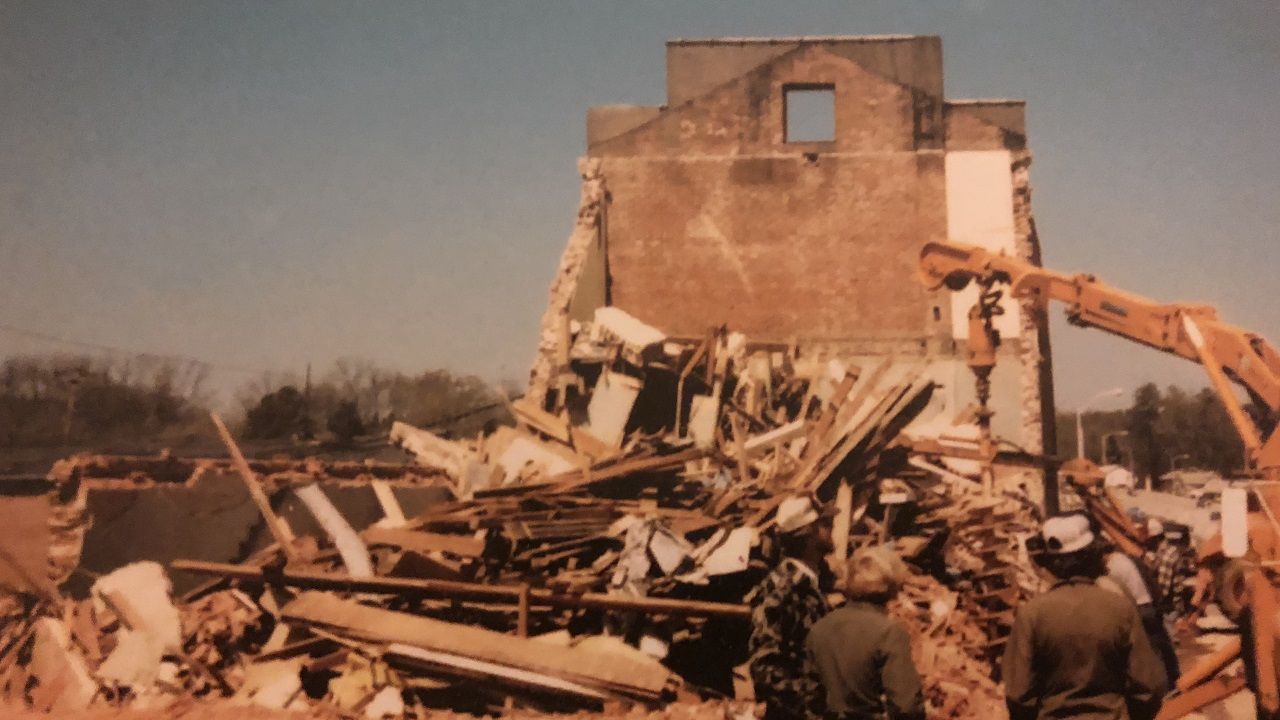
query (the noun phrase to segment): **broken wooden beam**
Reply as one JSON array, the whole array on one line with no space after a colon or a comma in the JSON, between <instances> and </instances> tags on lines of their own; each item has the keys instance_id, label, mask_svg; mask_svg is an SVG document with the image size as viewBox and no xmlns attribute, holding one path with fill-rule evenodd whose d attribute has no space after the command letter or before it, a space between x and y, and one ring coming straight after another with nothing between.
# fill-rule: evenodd
<instances>
[{"instance_id":1,"label":"broken wooden beam","mask_svg":"<svg viewBox=\"0 0 1280 720\"><path fill-rule=\"evenodd\" d=\"M257 507L274 539L289 560L297 560L297 552L292 545L292 534L287 530L282 521L274 512L266 495L249 465L218 413L211 411L210 416L232 459L234 465L244 482L252 499Z\"/></svg>"},{"instance_id":2,"label":"broken wooden beam","mask_svg":"<svg viewBox=\"0 0 1280 720\"><path fill-rule=\"evenodd\" d=\"M282 608L281 615L287 620L325 629L334 633L380 644L399 644L437 653L444 653L501 667L548 675L609 693L655 701L673 681L669 671L656 661L644 661L582 648L562 647L470 626L373 607L319 592L304 592ZM502 681L502 674L489 673L494 680Z\"/></svg>"},{"instance_id":3,"label":"broken wooden beam","mask_svg":"<svg viewBox=\"0 0 1280 720\"><path fill-rule=\"evenodd\" d=\"M364 540L371 545L388 545L423 553L438 551L445 552L464 557L479 557L484 551L484 540L468 535L464 536L435 533L397 528L384 528L373 526L361 532Z\"/></svg>"},{"instance_id":4,"label":"broken wooden beam","mask_svg":"<svg viewBox=\"0 0 1280 720\"><path fill-rule=\"evenodd\" d=\"M342 574L302 570L285 569L278 572L265 570L260 566L217 563L192 560L174 560L169 564L172 569L201 574L217 575L236 580L269 584L274 583L307 589L444 598L450 599L517 602L522 591L519 585L502 585L432 579L378 577L372 578L357 578ZM639 598L608 595L600 593L560 594L543 589L530 589L529 594L529 607L575 608L623 611L627 610L684 617L716 617L749 620L749 606L726 603L662 598Z\"/></svg>"}]
</instances>

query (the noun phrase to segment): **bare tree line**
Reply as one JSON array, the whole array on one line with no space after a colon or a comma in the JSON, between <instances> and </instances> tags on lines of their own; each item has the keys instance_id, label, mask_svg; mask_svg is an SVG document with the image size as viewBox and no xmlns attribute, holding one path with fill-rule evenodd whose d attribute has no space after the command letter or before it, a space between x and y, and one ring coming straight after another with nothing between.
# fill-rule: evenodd
<instances>
[{"instance_id":1,"label":"bare tree line","mask_svg":"<svg viewBox=\"0 0 1280 720\"><path fill-rule=\"evenodd\" d=\"M209 382L211 367L199 361L148 356L50 354L12 356L0 361L0 448L87 445L102 441L129 440L136 445L166 447L188 440L213 437L206 413L214 399ZM414 374L387 369L368 359L344 358L318 373L266 372L238 386L233 395L243 413L237 424L245 437L267 439L308 439L336 434L349 441L352 435L383 433L395 419L428 426L452 419L460 432L472 432L483 422L504 416L502 394L516 394L515 383L508 382L501 391L476 376L456 374L446 370L428 370ZM474 423L466 420L476 409L497 411L475 413Z\"/></svg>"}]
</instances>

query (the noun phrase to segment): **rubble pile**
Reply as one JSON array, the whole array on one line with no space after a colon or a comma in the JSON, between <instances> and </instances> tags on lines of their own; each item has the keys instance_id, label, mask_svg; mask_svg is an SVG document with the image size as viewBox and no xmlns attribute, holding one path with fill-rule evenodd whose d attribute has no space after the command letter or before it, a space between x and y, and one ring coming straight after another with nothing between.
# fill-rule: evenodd
<instances>
[{"instance_id":1,"label":"rubble pile","mask_svg":"<svg viewBox=\"0 0 1280 720\"><path fill-rule=\"evenodd\" d=\"M944 717L996 717L1002 712L992 669L1016 601L1035 587L1021 540L1032 531L1033 509L1016 482L996 482L988 465L964 466L941 442L959 430L935 417L927 364L883 361L859 367L804 357L794 346L759 344L721 328L702 338L672 338L614 308L600 308L592 321L566 327L565 350L543 396L510 401L518 425L458 442L397 422L391 439L413 455L432 484L448 486L453 498L406 514L391 491L374 485L384 517L365 528L354 527L315 484L262 481L263 468L246 462L227 435L232 455L274 541L237 564L178 559L168 569L201 575L208 581L172 601L167 577L156 563L135 563L98 579L86 599L21 596L2 629L0 663L4 694L38 709L76 709L95 701L151 705L197 696L284 709L330 708L351 717L424 716L431 713L570 712L631 706L640 714L679 699L662 717L726 716L725 697L750 703L750 684L741 682L749 612L742 599L775 562L777 512L786 497L809 494L827 507L836 547L832 568L856 545L891 541L918 570L893 610L911 628L930 706ZM284 493L293 493L314 517L317 530L299 534L273 510Z\"/></svg>"}]
</instances>

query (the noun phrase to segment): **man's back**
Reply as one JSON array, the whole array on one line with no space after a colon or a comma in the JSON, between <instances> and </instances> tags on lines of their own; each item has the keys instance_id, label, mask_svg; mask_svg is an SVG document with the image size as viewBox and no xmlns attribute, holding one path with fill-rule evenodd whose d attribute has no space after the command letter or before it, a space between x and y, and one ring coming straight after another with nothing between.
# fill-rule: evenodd
<instances>
[{"instance_id":1,"label":"man's back","mask_svg":"<svg viewBox=\"0 0 1280 720\"><path fill-rule=\"evenodd\" d=\"M923 717L923 699L920 678L912 662L909 635L903 626L889 618L883 607L861 602L852 602L829 614L814 626L808 637L809 653L822 681L828 711L852 717L882 716L886 703L880 699L883 695L894 717Z\"/></svg>"},{"instance_id":2,"label":"man's back","mask_svg":"<svg viewBox=\"0 0 1280 720\"><path fill-rule=\"evenodd\" d=\"M1012 718L1075 718L1095 720L1121 720L1132 717L1136 720L1155 712L1165 689L1165 672L1144 631L1134 605L1124 597L1096 586L1088 578L1074 578L1059 583L1049 592L1021 606L1007 645L1004 663L1005 682Z\"/></svg>"}]
</instances>

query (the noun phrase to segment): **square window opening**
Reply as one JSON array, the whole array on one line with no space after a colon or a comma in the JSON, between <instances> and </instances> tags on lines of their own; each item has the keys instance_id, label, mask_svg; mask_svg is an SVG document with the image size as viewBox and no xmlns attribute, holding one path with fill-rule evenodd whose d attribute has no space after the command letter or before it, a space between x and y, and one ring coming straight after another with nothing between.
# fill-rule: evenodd
<instances>
[{"instance_id":1,"label":"square window opening","mask_svg":"<svg viewBox=\"0 0 1280 720\"><path fill-rule=\"evenodd\" d=\"M832 142L835 138L835 118L834 85L804 85L784 87L784 138L787 143L822 142Z\"/></svg>"}]
</instances>

